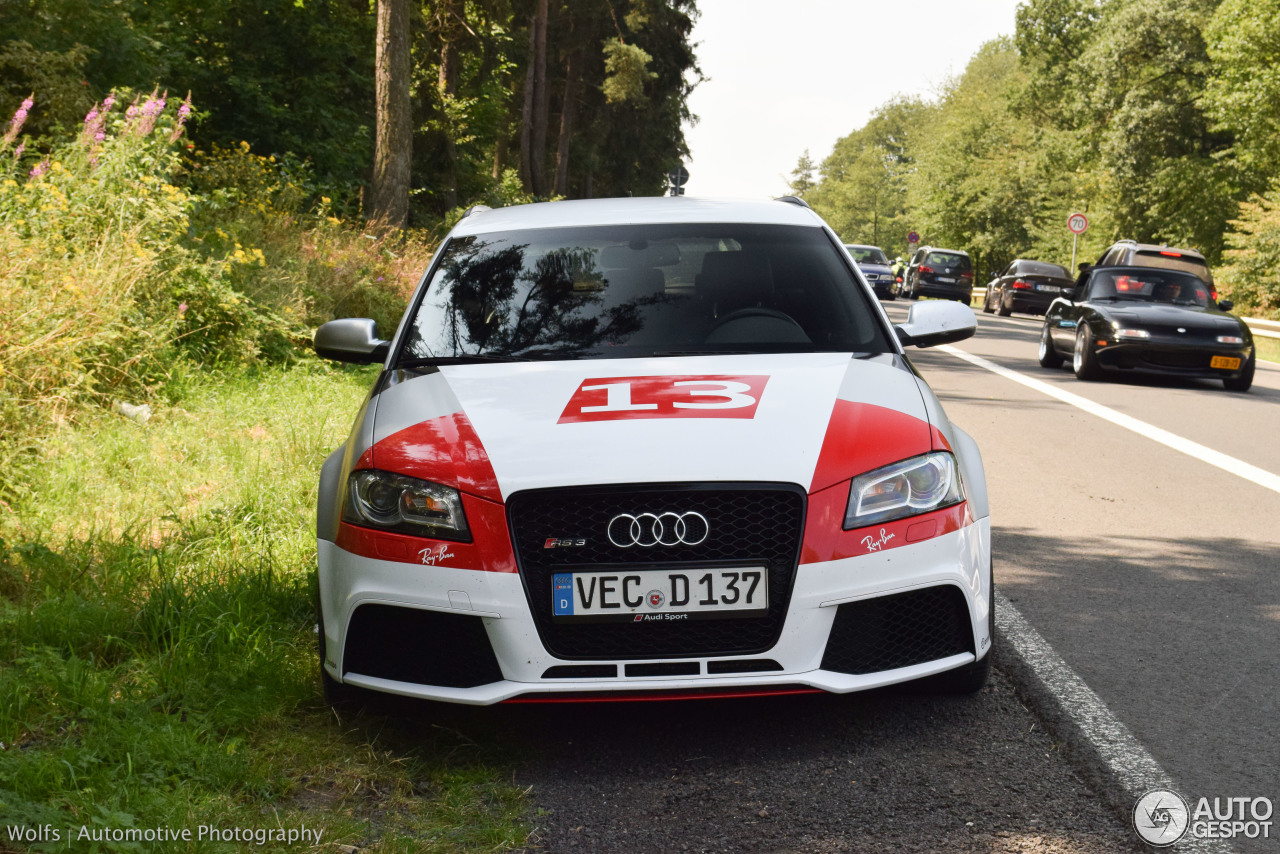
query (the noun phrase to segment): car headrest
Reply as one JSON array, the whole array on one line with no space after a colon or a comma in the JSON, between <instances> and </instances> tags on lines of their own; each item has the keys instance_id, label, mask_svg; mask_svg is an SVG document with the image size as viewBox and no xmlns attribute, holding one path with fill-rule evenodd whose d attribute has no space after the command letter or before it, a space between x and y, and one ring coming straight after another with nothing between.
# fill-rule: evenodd
<instances>
[{"instance_id":1,"label":"car headrest","mask_svg":"<svg viewBox=\"0 0 1280 854\"><path fill-rule=\"evenodd\" d=\"M720 313L741 307L769 304L774 297L774 279L769 258L761 253L750 251L722 251L709 253L704 256L701 272L695 278L695 293L701 298L715 303Z\"/></svg>"}]
</instances>

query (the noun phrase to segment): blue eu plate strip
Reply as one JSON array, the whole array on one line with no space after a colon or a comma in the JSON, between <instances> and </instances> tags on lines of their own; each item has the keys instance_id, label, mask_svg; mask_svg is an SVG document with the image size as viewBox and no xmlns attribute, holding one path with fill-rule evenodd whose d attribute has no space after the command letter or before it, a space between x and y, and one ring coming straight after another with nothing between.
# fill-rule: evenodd
<instances>
[{"instance_id":1,"label":"blue eu plate strip","mask_svg":"<svg viewBox=\"0 0 1280 854\"><path fill-rule=\"evenodd\" d=\"M567 573L553 574L553 614L557 616L572 616L574 612L574 600L572 586L572 574Z\"/></svg>"}]
</instances>

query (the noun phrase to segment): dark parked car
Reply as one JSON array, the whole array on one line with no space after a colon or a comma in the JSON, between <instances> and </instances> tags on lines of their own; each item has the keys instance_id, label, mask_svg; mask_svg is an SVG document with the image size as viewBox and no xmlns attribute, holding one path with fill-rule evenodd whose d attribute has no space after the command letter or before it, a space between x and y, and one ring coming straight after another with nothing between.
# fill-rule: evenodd
<instances>
[{"instance_id":1,"label":"dark parked car","mask_svg":"<svg viewBox=\"0 0 1280 854\"><path fill-rule=\"evenodd\" d=\"M1001 316L1008 316L1015 311L1043 315L1052 301L1065 291L1070 291L1074 285L1073 276L1063 267L1055 264L1025 259L1018 259L1013 261L988 284L982 311L989 313L996 312Z\"/></svg>"},{"instance_id":2,"label":"dark parked car","mask_svg":"<svg viewBox=\"0 0 1280 854\"><path fill-rule=\"evenodd\" d=\"M1073 292L1054 301L1047 311L1039 345L1039 363L1046 368L1061 367L1065 356L1070 358L1075 375L1081 380L1097 380L1109 373L1138 373L1195 378L1220 379L1228 390L1248 391L1255 372L1255 354L1250 330L1239 318L1229 314L1230 301L1215 303L1202 279L1188 272L1129 266L1094 268L1086 272Z\"/></svg>"},{"instance_id":3,"label":"dark parked car","mask_svg":"<svg viewBox=\"0 0 1280 854\"><path fill-rule=\"evenodd\" d=\"M904 281L898 285L898 294L914 299L924 296L952 299L968 304L971 299L974 276L970 256L964 251L925 246L919 249L911 258Z\"/></svg>"},{"instance_id":4,"label":"dark parked car","mask_svg":"<svg viewBox=\"0 0 1280 854\"><path fill-rule=\"evenodd\" d=\"M1210 270L1203 256L1195 250L1152 244L1141 244L1131 240L1119 240L1105 251L1095 266L1101 267L1126 266L1136 266L1175 270L1191 273L1207 285L1210 299L1217 301L1217 293Z\"/></svg>"},{"instance_id":5,"label":"dark parked car","mask_svg":"<svg viewBox=\"0 0 1280 854\"><path fill-rule=\"evenodd\" d=\"M894 289L894 279L889 260L883 250L876 246L852 244L844 244L878 298L891 300L895 298Z\"/></svg>"}]
</instances>

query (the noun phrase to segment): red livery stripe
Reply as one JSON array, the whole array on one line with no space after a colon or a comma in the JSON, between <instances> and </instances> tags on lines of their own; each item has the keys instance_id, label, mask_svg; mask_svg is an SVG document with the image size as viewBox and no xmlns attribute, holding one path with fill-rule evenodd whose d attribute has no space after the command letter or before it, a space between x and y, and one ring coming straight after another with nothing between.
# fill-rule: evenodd
<instances>
[{"instance_id":1,"label":"red livery stripe","mask_svg":"<svg viewBox=\"0 0 1280 854\"><path fill-rule=\"evenodd\" d=\"M377 468L455 487L462 491L496 502L502 502L502 495L490 460L473 426L464 413L460 412L431 419L396 432L378 442L362 456L356 468Z\"/></svg>"},{"instance_id":2,"label":"red livery stripe","mask_svg":"<svg viewBox=\"0 0 1280 854\"><path fill-rule=\"evenodd\" d=\"M941 435L933 436L928 422L890 408L838 399L834 405L809 491L815 493L855 476L898 461L929 452Z\"/></svg>"}]
</instances>

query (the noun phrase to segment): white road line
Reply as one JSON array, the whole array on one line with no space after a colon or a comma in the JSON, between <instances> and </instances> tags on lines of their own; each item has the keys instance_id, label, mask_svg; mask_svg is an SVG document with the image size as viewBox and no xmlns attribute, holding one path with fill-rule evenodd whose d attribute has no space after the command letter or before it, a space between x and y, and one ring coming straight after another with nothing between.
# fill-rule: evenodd
<instances>
[{"instance_id":1,"label":"white road line","mask_svg":"<svg viewBox=\"0 0 1280 854\"><path fill-rule=\"evenodd\" d=\"M998 590L995 595L997 628L1013 647L1016 653L1061 704L1063 710L1096 750L1110 773L1134 803L1146 792L1159 788L1181 791L1160 765L1104 703L1052 648ZM1189 832L1176 846L1176 850L1194 852L1231 852L1233 848L1221 840L1196 839Z\"/></svg>"},{"instance_id":2,"label":"white road line","mask_svg":"<svg viewBox=\"0 0 1280 854\"><path fill-rule=\"evenodd\" d=\"M1192 441L1088 399L1012 370L949 345L936 348L959 358L1104 419L1124 428L1280 494L1280 476Z\"/></svg>"}]
</instances>

